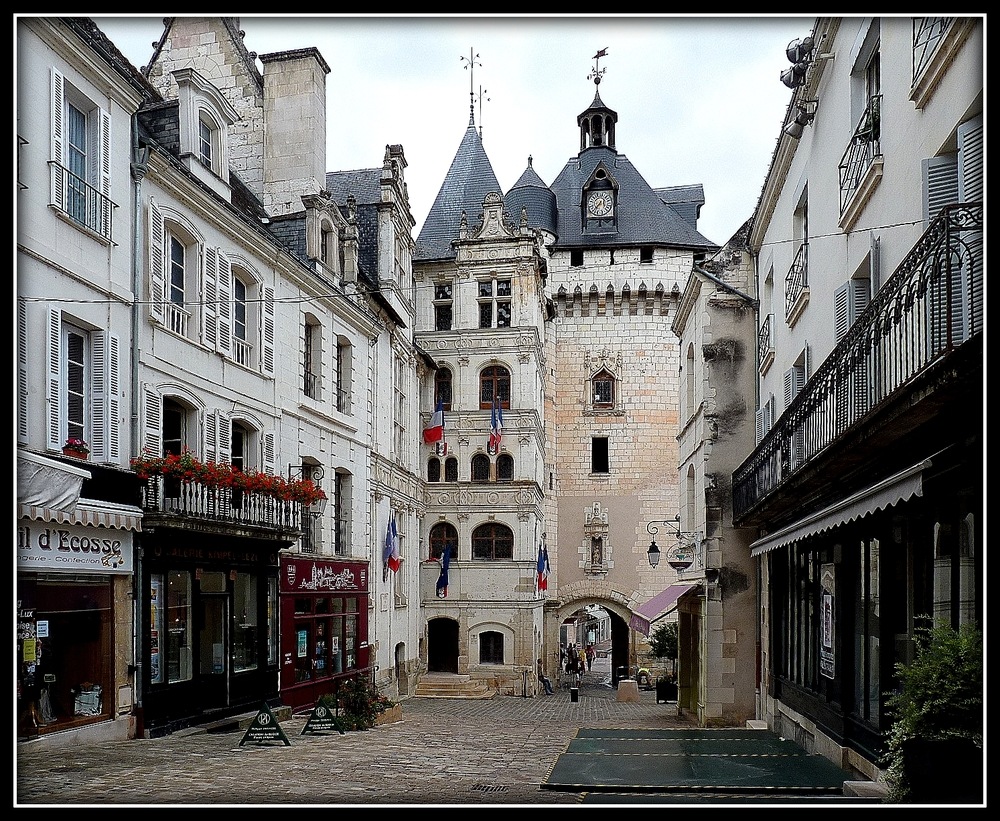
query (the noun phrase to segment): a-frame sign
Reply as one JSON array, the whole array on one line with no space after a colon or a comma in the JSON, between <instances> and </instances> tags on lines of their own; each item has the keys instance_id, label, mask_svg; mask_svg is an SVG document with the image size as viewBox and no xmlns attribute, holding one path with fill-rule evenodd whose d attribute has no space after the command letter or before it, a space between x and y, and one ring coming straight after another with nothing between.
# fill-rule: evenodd
<instances>
[{"instance_id":1,"label":"a-frame sign","mask_svg":"<svg viewBox=\"0 0 1000 821\"><path fill-rule=\"evenodd\" d=\"M259 745L269 742L281 741L285 746L290 746L290 742L281 727L278 721L271 710L265 702L255 718L246 731L238 746L242 746L249 741L253 742Z\"/></svg>"},{"instance_id":2,"label":"a-frame sign","mask_svg":"<svg viewBox=\"0 0 1000 821\"><path fill-rule=\"evenodd\" d=\"M346 734L340 722L335 716L323 697L317 701L317 702L310 716L300 734L329 732L336 729L340 734Z\"/></svg>"}]
</instances>

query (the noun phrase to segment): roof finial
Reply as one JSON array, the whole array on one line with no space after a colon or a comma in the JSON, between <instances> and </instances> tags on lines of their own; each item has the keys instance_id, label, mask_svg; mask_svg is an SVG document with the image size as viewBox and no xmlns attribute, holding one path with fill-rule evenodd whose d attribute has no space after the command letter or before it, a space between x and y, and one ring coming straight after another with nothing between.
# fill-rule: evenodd
<instances>
[{"instance_id":1,"label":"roof finial","mask_svg":"<svg viewBox=\"0 0 1000 821\"><path fill-rule=\"evenodd\" d=\"M606 69L599 69L599 59L606 56L608 51L607 46L597 52L592 59L595 61L595 66L586 79L593 79L596 86L600 84L602 76L606 71Z\"/></svg>"},{"instance_id":2,"label":"roof finial","mask_svg":"<svg viewBox=\"0 0 1000 821\"><path fill-rule=\"evenodd\" d=\"M463 56L459 59L468 63L463 67L470 71L470 125L474 125L474 104L475 100L473 79L474 73L474 66L483 64L478 62L479 54L474 52L470 47L470 56L467 58Z\"/></svg>"},{"instance_id":3,"label":"roof finial","mask_svg":"<svg viewBox=\"0 0 1000 821\"><path fill-rule=\"evenodd\" d=\"M487 90L483 89L481 85L480 85L477 97L479 105L480 124L479 129L479 135L482 140L482 122L483 124L482 105L484 97L486 101L489 102L491 98L486 96Z\"/></svg>"}]
</instances>

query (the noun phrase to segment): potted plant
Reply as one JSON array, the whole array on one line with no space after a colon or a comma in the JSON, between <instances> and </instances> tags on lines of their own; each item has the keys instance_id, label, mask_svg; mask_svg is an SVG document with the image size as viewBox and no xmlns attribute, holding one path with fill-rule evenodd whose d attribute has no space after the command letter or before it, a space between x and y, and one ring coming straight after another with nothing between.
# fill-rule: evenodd
<instances>
[{"instance_id":1,"label":"potted plant","mask_svg":"<svg viewBox=\"0 0 1000 821\"><path fill-rule=\"evenodd\" d=\"M918 629L916 636L916 653L911 665L895 664L899 686L897 691L889 694L886 702L892 721L884 760L889 801L895 803L982 803L983 683L982 634L976 625L966 622L957 631L946 625Z\"/></svg>"},{"instance_id":2,"label":"potted plant","mask_svg":"<svg viewBox=\"0 0 1000 821\"><path fill-rule=\"evenodd\" d=\"M678 689L676 677L676 662L678 651L678 626L677 622L662 623L656 627L650 637L649 641L652 653L658 659L665 658L671 660L671 670L656 681L657 702L666 701L678 701Z\"/></svg>"},{"instance_id":3,"label":"potted plant","mask_svg":"<svg viewBox=\"0 0 1000 821\"><path fill-rule=\"evenodd\" d=\"M69 437L64 444L62 448L63 455L81 459L87 459L91 450L88 445L82 438L74 437Z\"/></svg>"}]
</instances>

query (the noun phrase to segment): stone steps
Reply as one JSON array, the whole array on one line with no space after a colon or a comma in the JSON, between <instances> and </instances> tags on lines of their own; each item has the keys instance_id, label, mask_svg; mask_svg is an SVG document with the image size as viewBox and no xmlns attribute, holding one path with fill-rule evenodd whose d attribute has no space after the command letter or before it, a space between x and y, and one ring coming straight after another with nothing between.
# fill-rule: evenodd
<instances>
[{"instance_id":1,"label":"stone steps","mask_svg":"<svg viewBox=\"0 0 1000 821\"><path fill-rule=\"evenodd\" d=\"M497 690L481 679L473 679L469 674L428 673L422 676L418 682L413 694L415 697L426 698L479 699L490 699L497 694Z\"/></svg>"}]
</instances>

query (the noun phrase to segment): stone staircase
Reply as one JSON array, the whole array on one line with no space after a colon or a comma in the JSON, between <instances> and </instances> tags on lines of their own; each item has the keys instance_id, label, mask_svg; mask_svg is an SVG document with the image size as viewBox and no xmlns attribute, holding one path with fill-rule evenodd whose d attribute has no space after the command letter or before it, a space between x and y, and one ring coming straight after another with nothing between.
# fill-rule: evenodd
<instances>
[{"instance_id":1,"label":"stone staircase","mask_svg":"<svg viewBox=\"0 0 1000 821\"><path fill-rule=\"evenodd\" d=\"M497 694L497 690L482 679L474 679L468 674L434 673L428 673L421 676L413 693L414 697L427 698L477 699L488 699L493 697Z\"/></svg>"}]
</instances>

